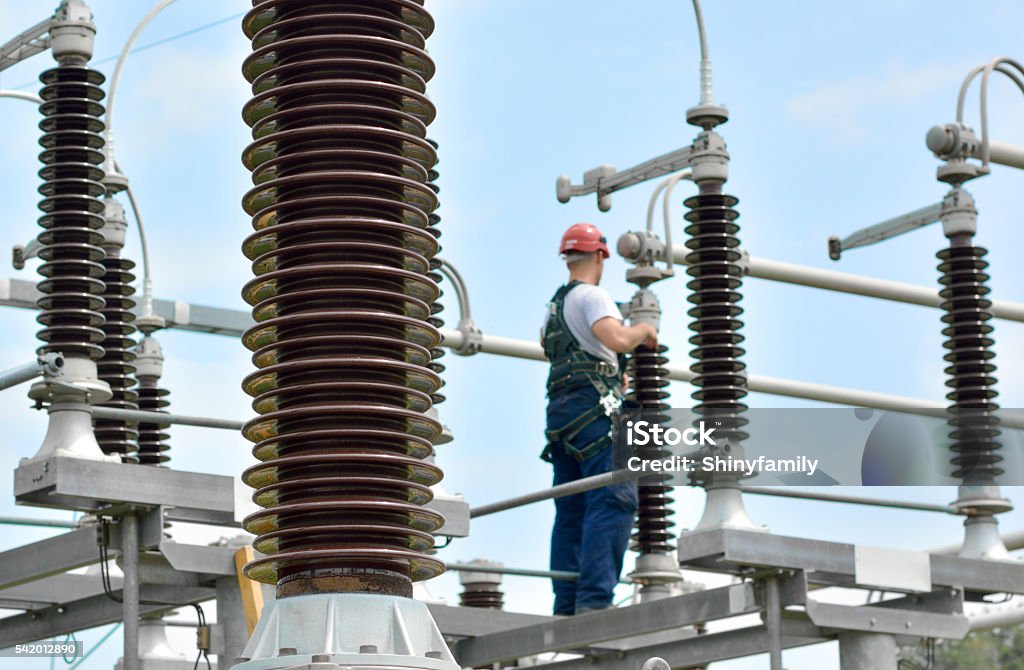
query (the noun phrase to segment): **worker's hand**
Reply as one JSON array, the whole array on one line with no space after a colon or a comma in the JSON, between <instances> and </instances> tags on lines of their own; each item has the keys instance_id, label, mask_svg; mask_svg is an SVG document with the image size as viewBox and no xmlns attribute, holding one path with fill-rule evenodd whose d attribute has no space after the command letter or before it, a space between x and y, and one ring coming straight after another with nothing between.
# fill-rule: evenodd
<instances>
[{"instance_id":1,"label":"worker's hand","mask_svg":"<svg viewBox=\"0 0 1024 670\"><path fill-rule=\"evenodd\" d=\"M646 347L652 349L656 349L657 345L658 331L654 326L648 323L641 324L644 331L645 338L642 343Z\"/></svg>"}]
</instances>

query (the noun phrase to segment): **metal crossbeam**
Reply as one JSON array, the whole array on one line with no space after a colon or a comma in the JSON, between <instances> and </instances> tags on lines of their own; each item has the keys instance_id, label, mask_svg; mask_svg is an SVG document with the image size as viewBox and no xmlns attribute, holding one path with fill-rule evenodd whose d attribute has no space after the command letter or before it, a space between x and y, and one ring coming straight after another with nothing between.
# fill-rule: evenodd
<instances>
[{"instance_id":1,"label":"metal crossbeam","mask_svg":"<svg viewBox=\"0 0 1024 670\"><path fill-rule=\"evenodd\" d=\"M15 470L14 493L19 504L89 511L104 509L116 502L153 506L166 506L176 519L235 525L234 477L223 476L159 468L148 468L129 464L56 457L46 460L22 464Z\"/></svg>"},{"instance_id":2,"label":"metal crossbeam","mask_svg":"<svg viewBox=\"0 0 1024 670\"><path fill-rule=\"evenodd\" d=\"M59 574L42 579L0 590L0 601L10 604L4 607L12 609L35 609L83 599L103 594L103 587L97 575ZM120 589L122 580L119 576L110 576L111 589Z\"/></svg>"},{"instance_id":3,"label":"metal crossbeam","mask_svg":"<svg viewBox=\"0 0 1024 670\"><path fill-rule=\"evenodd\" d=\"M53 607L43 610L36 610L0 619L0 649L16 644L35 640L50 639L72 632L88 629L122 620L122 605L103 594L63 603L58 607ZM140 588L140 614L162 613L194 603L212 599L216 594L213 588L189 586L177 586L142 584ZM120 590L113 595L120 597Z\"/></svg>"},{"instance_id":4,"label":"metal crossbeam","mask_svg":"<svg viewBox=\"0 0 1024 670\"><path fill-rule=\"evenodd\" d=\"M93 527L86 527L0 553L0 588L11 587L99 562L99 553L97 541L97 529Z\"/></svg>"},{"instance_id":5,"label":"metal crossbeam","mask_svg":"<svg viewBox=\"0 0 1024 670\"><path fill-rule=\"evenodd\" d=\"M562 651L597 645L603 642L696 624L760 611L752 584L744 583L716 589L707 590L619 609L613 609L570 618L562 618L539 624L468 639L457 643L452 651L462 667L476 667L552 651Z\"/></svg>"},{"instance_id":6,"label":"metal crossbeam","mask_svg":"<svg viewBox=\"0 0 1024 670\"><path fill-rule=\"evenodd\" d=\"M166 520L237 527L245 515L258 509L251 501L251 491L234 477L159 468L142 467L132 464L56 457L47 460L22 464L15 470L14 493L19 504L93 512L107 509L114 505L127 505L163 508ZM466 537L469 533L469 507L460 496L437 496L425 506L444 515L446 523L434 534L449 537Z\"/></svg>"},{"instance_id":7,"label":"metal crossbeam","mask_svg":"<svg viewBox=\"0 0 1024 670\"><path fill-rule=\"evenodd\" d=\"M711 634L701 635L686 639L628 650L589 655L579 659L533 666L536 670L637 670L652 656L662 657L673 668L692 668L719 661L767 653L772 645L772 639L765 626L755 626ZM829 639L815 626L804 618L788 617L781 621L781 647L787 649L821 643Z\"/></svg>"},{"instance_id":8,"label":"metal crossbeam","mask_svg":"<svg viewBox=\"0 0 1024 670\"><path fill-rule=\"evenodd\" d=\"M680 564L716 572L734 573L747 568L764 568L805 570L809 581L820 584L868 588L879 585L858 583L857 549L856 545L774 535L764 532L728 529L683 534L679 548ZM927 554L928 577L934 587L962 588L969 592L984 593L1024 593L1024 564L1018 562L977 559Z\"/></svg>"},{"instance_id":9,"label":"metal crossbeam","mask_svg":"<svg viewBox=\"0 0 1024 670\"><path fill-rule=\"evenodd\" d=\"M168 328L203 333L240 337L242 333L254 324L248 311L192 304L181 301L154 300L154 313L164 319ZM41 296L34 282L11 278L0 278L0 305L33 310L37 309L36 302ZM135 306L136 315L140 314L141 306Z\"/></svg>"},{"instance_id":10,"label":"metal crossbeam","mask_svg":"<svg viewBox=\"0 0 1024 670\"><path fill-rule=\"evenodd\" d=\"M428 604L432 617L446 639L482 636L550 621L555 617L496 610L483 611L479 608L459 607L436 604Z\"/></svg>"}]
</instances>

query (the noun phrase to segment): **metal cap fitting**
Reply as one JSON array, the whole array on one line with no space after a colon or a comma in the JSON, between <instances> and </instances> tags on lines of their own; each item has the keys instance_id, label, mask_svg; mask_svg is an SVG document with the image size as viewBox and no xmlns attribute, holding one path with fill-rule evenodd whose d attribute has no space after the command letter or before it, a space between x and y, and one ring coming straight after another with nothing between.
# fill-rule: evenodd
<instances>
[{"instance_id":1,"label":"metal cap fitting","mask_svg":"<svg viewBox=\"0 0 1024 670\"><path fill-rule=\"evenodd\" d=\"M81 0L63 0L56 11L49 32L51 40L51 52L56 61L80 59L86 62L92 58L96 28L92 20L93 16L88 6Z\"/></svg>"},{"instance_id":2,"label":"metal cap fitting","mask_svg":"<svg viewBox=\"0 0 1024 670\"><path fill-rule=\"evenodd\" d=\"M656 296L651 290L644 288L640 288L633 296L625 310L631 323L631 324L646 323L652 325L657 331L660 327L661 308Z\"/></svg>"},{"instance_id":3,"label":"metal cap fitting","mask_svg":"<svg viewBox=\"0 0 1024 670\"><path fill-rule=\"evenodd\" d=\"M113 252L119 252L124 246L126 241L127 221L124 208L117 200L109 197L103 200L104 206L104 224L100 231L104 238L102 245L109 255Z\"/></svg>"},{"instance_id":4,"label":"metal cap fitting","mask_svg":"<svg viewBox=\"0 0 1024 670\"><path fill-rule=\"evenodd\" d=\"M468 571L460 571L459 576L460 584L464 586L472 584L501 584L502 577L501 573ZM482 559L474 559L466 564L470 566L489 567L503 567L503 563L490 561Z\"/></svg>"},{"instance_id":5,"label":"metal cap fitting","mask_svg":"<svg viewBox=\"0 0 1024 670\"><path fill-rule=\"evenodd\" d=\"M141 380L146 378L159 379L162 375L164 358L160 342L149 336L145 336L135 348L136 358L134 362L137 377Z\"/></svg>"},{"instance_id":6,"label":"metal cap fitting","mask_svg":"<svg viewBox=\"0 0 1024 670\"><path fill-rule=\"evenodd\" d=\"M957 185L947 193L943 200L940 215L944 235L948 238L964 235L973 235L977 229L977 213L972 196Z\"/></svg>"},{"instance_id":7,"label":"metal cap fitting","mask_svg":"<svg viewBox=\"0 0 1024 670\"><path fill-rule=\"evenodd\" d=\"M713 182L724 183L728 178L728 165L729 157L724 139L712 130L708 130L699 134L693 143L690 164L692 171L692 180L699 185L704 182Z\"/></svg>"}]
</instances>

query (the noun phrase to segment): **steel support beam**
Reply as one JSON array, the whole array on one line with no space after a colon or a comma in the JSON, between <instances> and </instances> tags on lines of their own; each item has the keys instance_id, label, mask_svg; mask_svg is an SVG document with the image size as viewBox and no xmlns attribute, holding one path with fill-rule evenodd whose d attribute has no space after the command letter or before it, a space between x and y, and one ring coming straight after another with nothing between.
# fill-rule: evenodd
<instances>
[{"instance_id":1,"label":"steel support beam","mask_svg":"<svg viewBox=\"0 0 1024 670\"><path fill-rule=\"evenodd\" d=\"M250 500L251 492L234 477L100 461L56 457L43 461L25 463L15 470L15 496L19 504L93 512L110 509L114 504L141 507L164 507L164 519L206 524L237 527L242 517L257 507ZM445 515L445 525L434 533L439 536L466 537L469 531L469 507L460 496L438 496L425 506Z\"/></svg>"},{"instance_id":2,"label":"steel support beam","mask_svg":"<svg viewBox=\"0 0 1024 670\"><path fill-rule=\"evenodd\" d=\"M744 583L726 587L697 592L619 609L612 609L569 618L562 618L526 627L475 637L458 642L451 650L462 667L477 667L547 652L569 650L598 645L603 642L696 624L760 611L752 584Z\"/></svg>"},{"instance_id":3,"label":"steel support beam","mask_svg":"<svg viewBox=\"0 0 1024 670\"><path fill-rule=\"evenodd\" d=\"M86 527L0 553L0 588L8 588L97 563L99 559L99 552L96 527Z\"/></svg>"},{"instance_id":4,"label":"steel support beam","mask_svg":"<svg viewBox=\"0 0 1024 670\"><path fill-rule=\"evenodd\" d=\"M432 617L446 639L453 639L482 636L542 623L554 620L554 617L497 610L483 611L479 608L459 607L435 604L428 604Z\"/></svg>"},{"instance_id":5,"label":"steel support beam","mask_svg":"<svg viewBox=\"0 0 1024 670\"><path fill-rule=\"evenodd\" d=\"M702 635L678 641L653 645L630 650L591 655L567 661L533 666L535 670L636 670L653 656L661 657L673 668L695 668L719 661L767 653L771 646L770 636L765 626L755 626L718 633ZM828 640L817 628L808 622L797 618L786 618L782 620L781 647L787 649L824 642Z\"/></svg>"},{"instance_id":6,"label":"steel support beam","mask_svg":"<svg viewBox=\"0 0 1024 670\"><path fill-rule=\"evenodd\" d=\"M55 605L68 601L80 600L102 594L104 589L97 575L58 574L0 590L0 600L10 603L18 603L22 604L9 609L33 609ZM111 576L110 580L112 589L120 589L122 584L121 577Z\"/></svg>"},{"instance_id":7,"label":"steel support beam","mask_svg":"<svg viewBox=\"0 0 1024 670\"><path fill-rule=\"evenodd\" d=\"M757 531L718 529L682 534L679 546L679 558L681 565L719 572L733 573L752 567L803 570L811 583L844 586L857 586L858 569L855 545L781 536ZM969 592L982 593L1024 593L1024 562L977 559L931 554L928 559L930 583L935 587L962 588ZM877 584L858 584L865 588L877 587Z\"/></svg>"},{"instance_id":8,"label":"steel support beam","mask_svg":"<svg viewBox=\"0 0 1024 670\"><path fill-rule=\"evenodd\" d=\"M122 602L123 610L123 670L139 670L139 626L140 604L139 563L139 529L138 518L132 511L121 517L122 542L121 567L123 574Z\"/></svg>"},{"instance_id":9,"label":"steel support beam","mask_svg":"<svg viewBox=\"0 0 1024 670\"><path fill-rule=\"evenodd\" d=\"M248 311L196 305L180 301L161 300L154 300L154 313L165 320L167 328L204 333L240 337L243 332L254 324ZM36 310L36 302L41 296L36 287L36 282L10 278L0 278L0 306L8 306ZM141 302L135 308L137 317L141 309Z\"/></svg>"},{"instance_id":10,"label":"steel support beam","mask_svg":"<svg viewBox=\"0 0 1024 670\"><path fill-rule=\"evenodd\" d=\"M241 657L244 648L249 638L239 585L237 576L221 577L216 582L217 624L220 630L221 645L218 655L218 668L228 668L234 663L234 659Z\"/></svg>"},{"instance_id":11,"label":"steel support beam","mask_svg":"<svg viewBox=\"0 0 1024 670\"><path fill-rule=\"evenodd\" d=\"M113 503L147 506L165 506L169 508L169 518L234 525L234 478L223 476L102 461L56 457L50 459L22 464L15 470L14 485L15 496L19 504L93 511L107 508Z\"/></svg>"},{"instance_id":12,"label":"steel support beam","mask_svg":"<svg viewBox=\"0 0 1024 670\"><path fill-rule=\"evenodd\" d=\"M63 603L60 607L37 610L0 619L0 649L17 644L36 640L51 639L71 632L84 630L120 621L123 615L122 604L102 594L80 600ZM203 587L189 587L142 584L140 588L140 614L167 612L194 603L212 599L215 595L214 589ZM115 597L121 596L119 591L114 593Z\"/></svg>"}]
</instances>

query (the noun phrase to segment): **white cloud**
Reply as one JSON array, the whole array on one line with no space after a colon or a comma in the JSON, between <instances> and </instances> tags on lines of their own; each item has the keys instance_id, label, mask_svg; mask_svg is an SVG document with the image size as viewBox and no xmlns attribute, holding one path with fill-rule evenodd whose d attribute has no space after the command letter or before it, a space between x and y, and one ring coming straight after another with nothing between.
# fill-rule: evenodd
<instances>
[{"instance_id":1,"label":"white cloud","mask_svg":"<svg viewBox=\"0 0 1024 670\"><path fill-rule=\"evenodd\" d=\"M886 66L883 70L846 79L831 81L813 90L790 98L786 104L786 111L794 119L814 125L827 132L833 141L842 144L850 144L866 137L871 127L891 113L891 106L916 101L944 87L949 87L961 79L967 70L966 66L946 64L930 64L914 66L894 63Z\"/></svg>"}]
</instances>

